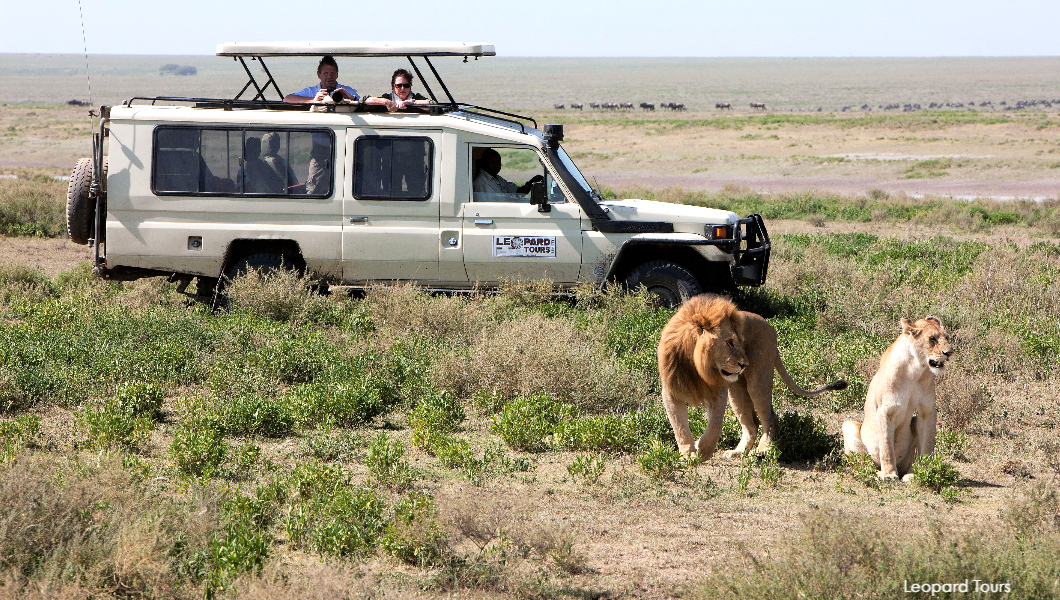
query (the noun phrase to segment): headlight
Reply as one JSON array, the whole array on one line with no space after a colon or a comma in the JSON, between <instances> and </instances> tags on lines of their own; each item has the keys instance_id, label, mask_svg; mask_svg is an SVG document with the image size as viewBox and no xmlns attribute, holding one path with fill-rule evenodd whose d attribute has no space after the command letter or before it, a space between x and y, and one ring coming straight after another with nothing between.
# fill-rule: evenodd
<instances>
[{"instance_id":1,"label":"headlight","mask_svg":"<svg viewBox=\"0 0 1060 600\"><path fill-rule=\"evenodd\" d=\"M731 227L728 225L713 225L709 224L705 226L705 236L709 239L732 239Z\"/></svg>"}]
</instances>

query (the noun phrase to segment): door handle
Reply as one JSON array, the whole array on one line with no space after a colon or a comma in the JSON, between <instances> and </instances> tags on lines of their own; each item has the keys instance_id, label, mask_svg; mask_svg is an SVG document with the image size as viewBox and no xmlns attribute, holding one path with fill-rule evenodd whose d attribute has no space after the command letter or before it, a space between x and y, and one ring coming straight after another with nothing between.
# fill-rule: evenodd
<instances>
[{"instance_id":1,"label":"door handle","mask_svg":"<svg viewBox=\"0 0 1060 600\"><path fill-rule=\"evenodd\" d=\"M477 219L473 222L477 225L491 225L494 223L492 219Z\"/></svg>"},{"instance_id":2,"label":"door handle","mask_svg":"<svg viewBox=\"0 0 1060 600\"><path fill-rule=\"evenodd\" d=\"M352 224L359 224L368 225L368 217L350 217L348 221Z\"/></svg>"}]
</instances>

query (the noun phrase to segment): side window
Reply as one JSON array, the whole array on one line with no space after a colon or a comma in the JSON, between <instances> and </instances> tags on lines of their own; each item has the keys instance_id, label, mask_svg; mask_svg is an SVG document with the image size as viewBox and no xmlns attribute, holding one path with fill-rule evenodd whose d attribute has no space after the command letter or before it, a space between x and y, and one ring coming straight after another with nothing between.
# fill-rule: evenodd
<instances>
[{"instance_id":1,"label":"side window","mask_svg":"<svg viewBox=\"0 0 1060 600\"><path fill-rule=\"evenodd\" d=\"M433 144L429 138L362 136L356 140L354 147L354 171L353 194L358 199L405 200L425 200L432 196Z\"/></svg>"},{"instance_id":2,"label":"side window","mask_svg":"<svg viewBox=\"0 0 1060 600\"><path fill-rule=\"evenodd\" d=\"M166 129L156 128L154 160L154 187L156 191L179 192L199 192L200 167L199 152L200 141L199 130L190 128Z\"/></svg>"},{"instance_id":3,"label":"side window","mask_svg":"<svg viewBox=\"0 0 1060 600\"><path fill-rule=\"evenodd\" d=\"M473 202L518 202L529 203L530 184L543 179L545 170L536 151L529 149L474 147L472 151L472 178Z\"/></svg>"},{"instance_id":4,"label":"side window","mask_svg":"<svg viewBox=\"0 0 1060 600\"><path fill-rule=\"evenodd\" d=\"M158 127L155 131L155 141L153 189L157 194L206 195L262 195L272 197L327 197L332 193L332 176L333 136L328 131L297 131L266 129L204 128L187 127Z\"/></svg>"}]
</instances>

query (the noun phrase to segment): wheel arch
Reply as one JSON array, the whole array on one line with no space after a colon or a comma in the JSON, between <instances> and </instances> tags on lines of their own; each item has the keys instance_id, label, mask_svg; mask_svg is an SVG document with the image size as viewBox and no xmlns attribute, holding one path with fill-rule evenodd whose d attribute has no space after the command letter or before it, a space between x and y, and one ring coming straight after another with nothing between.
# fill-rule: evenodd
<instances>
[{"instance_id":1,"label":"wheel arch","mask_svg":"<svg viewBox=\"0 0 1060 600\"><path fill-rule=\"evenodd\" d=\"M690 246L677 243L662 244L649 242L631 243L626 242L621 248L613 260L605 281L624 281L633 269L650 261L661 260L672 262L681 266L690 272L697 280L705 291L717 291L730 292L735 290L730 264L726 262L708 260L700 253Z\"/></svg>"},{"instance_id":2,"label":"wheel arch","mask_svg":"<svg viewBox=\"0 0 1060 600\"><path fill-rule=\"evenodd\" d=\"M230 266L242 259L253 254L266 253L276 254L282 257L302 273L306 273L306 264L299 245L294 239L255 239L237 238L230 242L226 251L219 273L219 277L224 275Z\"/></svg>"}]
</instances>

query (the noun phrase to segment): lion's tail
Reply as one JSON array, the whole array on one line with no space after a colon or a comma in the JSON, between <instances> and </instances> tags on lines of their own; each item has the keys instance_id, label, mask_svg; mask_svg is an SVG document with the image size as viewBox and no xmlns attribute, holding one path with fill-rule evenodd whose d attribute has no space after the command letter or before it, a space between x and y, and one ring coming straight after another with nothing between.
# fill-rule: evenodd
<instances>
[{"instance_id":1,"label":"lion's tail","mask_svg":"<svg viewBox=\"0 0 1060 600\"><path fill-rule=\"evenodd\" d=\"M778 351L776 359L776 370L785 384L795 393L804 397L815 397L825 392L842 390L847 388L848 384L844 379L839 379L811 391L806 390L797 385L787 372Z\"/></svg>"}]
</instances>

